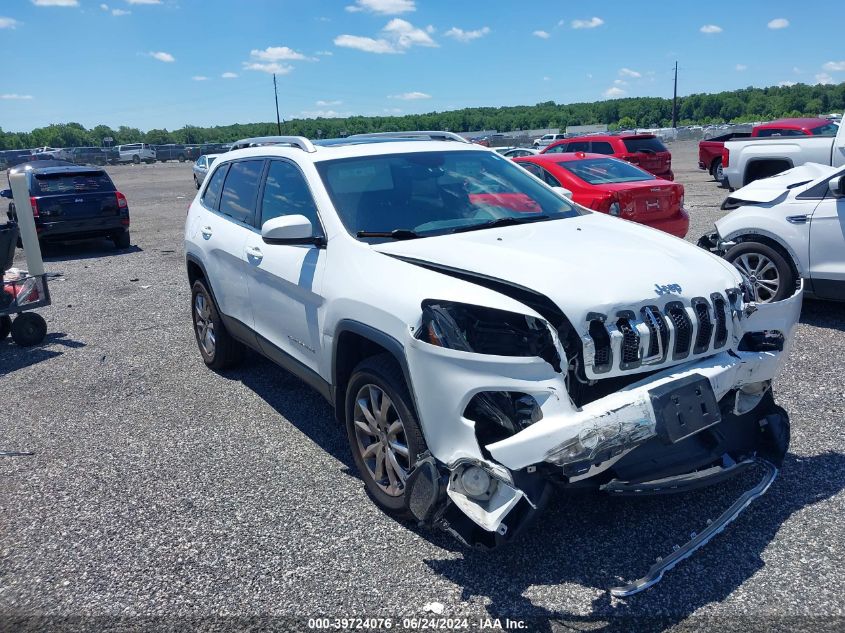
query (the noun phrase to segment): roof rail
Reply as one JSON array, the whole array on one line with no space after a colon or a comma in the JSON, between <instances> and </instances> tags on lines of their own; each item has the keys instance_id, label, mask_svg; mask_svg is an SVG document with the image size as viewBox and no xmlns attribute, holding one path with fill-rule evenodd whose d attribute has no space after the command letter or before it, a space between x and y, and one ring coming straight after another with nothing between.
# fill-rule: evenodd
<instances>
[{"instance_id":1,"label":"roof rail","mask_svg":"<svg viewBox=\"0 0 845 633\"><path fill-rule=\"evenodd\" d=\"M395 132L383 132L359 134L353 134L347 138L395 138L399 139L406 138L427 138L431 140L448 140L469 143L467 139L453 132L439 131L399 131Z\"/></svg>"},{"instance_id":2,"label":"roof rail","mask_svg":"<svg viewBox=\"0 0 845 633\"><path fill-rule=\"evenodd\" d=\"M230 151L243 148L264 146L269 145L289 145L310 153L316 152L316 148L309 139L301 136L267 136L263 137L255 137L242 139L232 144Z\"/></svg>"}]
</instances>

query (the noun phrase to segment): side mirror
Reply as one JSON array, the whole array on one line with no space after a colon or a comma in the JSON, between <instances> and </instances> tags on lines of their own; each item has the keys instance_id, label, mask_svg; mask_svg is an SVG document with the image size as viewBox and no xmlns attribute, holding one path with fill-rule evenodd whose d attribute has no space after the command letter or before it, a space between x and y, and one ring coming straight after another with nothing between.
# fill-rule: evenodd
<instances>
[{"instance_id":1,"label":"side mirror","mask_svg":"<svg viewBox=\"0 0 845 633\"><path fill-rule=\"evenodd\" d=\"M551 188L555 189L554 190L563 196L571 199L573 195L571 191L563 187L560 187L556 186Z\"/></svg>"},{"instance_id":2,"label":"side mirror","mask_svg":"<svg viewBox=\"0 0 845 633\"><path fill-rule=\"evenodd\" d=\"M845 176L839 176L834 178L829 181L829 190L832 196L838 198L845 197Z\"/></svg>"},{"instance_id":3,"label":"side mirror","mask_svg":"<svg viewBox=\"0 0 845 633\"><path fill-rule=\"evenodd\" d=\"M0 197L4 198L13 199L12 189L5 189L1 191L0 192Z\"/></svg>"},{"instance_id":4,"label":"side mirror","mask_svg":"<svg viewBox=\"0 0 845 633\"><path fill-rule=\"evenodd\" d=\"M322 245L322 238L313 236L313 228L309 219L302 215L286 215L268 220L262 225L261 232L263 241L268 244L277 245L290 245L307 244Z\"/></svg>"}]
</instances>

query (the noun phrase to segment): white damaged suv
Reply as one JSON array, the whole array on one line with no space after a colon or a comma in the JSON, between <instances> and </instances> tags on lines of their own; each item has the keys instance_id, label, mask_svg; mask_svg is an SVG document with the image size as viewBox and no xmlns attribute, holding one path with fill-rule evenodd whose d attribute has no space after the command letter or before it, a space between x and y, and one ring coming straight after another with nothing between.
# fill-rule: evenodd
<instances>
[{"instance_id":1,"label":"white damaged suv","mask_svg":"<svg viewBox=\"0 0 845 633\"><path fill-rule=\"evenodd\" d=\"M763 481L709 527L618 596L640 590L708 540L769 485L788 447L788 415L774 403L770 385L785 361L800 312L802 292L774 304L754 304L740 274L729 263L689 243L649 228L581 208L506 158L447 132L416 132L358 136L315 142L299 137L249 138L218 158L187 213L185 243L195 333L202 358L214 370L240 361L244 348L252 348L303 379L327 398L346 429L354 461L373 500L386 510L450 532L472 546L493 547L514 538L545 503L551 485L589 487L619 496L681 491L722 480L758 463L765 465Z\"/></svg>"}]
</instances>

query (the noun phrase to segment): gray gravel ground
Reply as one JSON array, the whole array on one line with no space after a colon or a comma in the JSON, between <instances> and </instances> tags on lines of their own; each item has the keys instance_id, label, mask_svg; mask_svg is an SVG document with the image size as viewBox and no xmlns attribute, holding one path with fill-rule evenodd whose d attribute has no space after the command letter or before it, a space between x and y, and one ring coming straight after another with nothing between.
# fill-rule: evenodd
<instances>
[{"instance_id":1,"label":"gray gravel ground","mask_svg":"<svg viewBox=\"0 0 845 633\"><path fill-rule=\"evenodd\" d=\"M750 479L679 497L623 500L587 495L557 498L539 525L518 544L490 554L463 550L445 535L420 532L386 517L369 501L351 463L343 433L325 402L298 380L256 356L242 369L221 376L204 369L193 339L181 241L185 213L194 190L188 163L108 168L131 205L133 248L119 253L103 240L49 248L47 270L66 274L52 286L54 305L43 311L51 332L45 345L27 350L0 343L0 376L5 414L0 415L0 449L31 450L33 457L0 457L0 629L16 627L11 618L25 615L163 617L178 625L183 617L317 615L422 615L426 603L441 602L446 616L557 618L577 624L591 617L626 622L632 629L646 626L641 617L660 617L657 627L699 628L733 622L773 622L787 616L845 616L841 579L845 564L845 437L842 414L845 404L845 306L806 301L793 355L777 387L777 399L793 416L793 443L781 475L770 490L721 535L648 592L625 600L610 599L607 587L642 574L651 562L727 506ZM712 226L725 192L696 167L696 145L682 142L672 147L678 181L686 184L694 240Z\"/></svg>"}]
</instances>

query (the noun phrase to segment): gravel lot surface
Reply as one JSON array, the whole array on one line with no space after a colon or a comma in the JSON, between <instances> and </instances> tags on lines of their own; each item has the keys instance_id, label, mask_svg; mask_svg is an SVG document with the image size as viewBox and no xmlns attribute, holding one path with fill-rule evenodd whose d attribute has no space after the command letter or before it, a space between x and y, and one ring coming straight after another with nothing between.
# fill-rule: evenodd
<instances>
[{"instance_id":1,"label":"gravel lot surface","mask_svg":"<svg viewBox=\"0 0 845 633\"><path fill-rule=\"evenodd\" d=\"M52 287L54 305L43 311L50 329L45 345L24 350L8 342L0 344L0 381L6 414L0 415L0 450L29 450L33 457L0 457L0 628L12 629L12 617L31 615L64 616L180 617L315 615L423 615L427 603L442 603L444 616L493 617L552 617L574 622L598 618L661 617L660 627L732 622L739 617L759 618L845 614L841 579L845 565L845 379L845 305L806 301L794 351L776 389L777 401L792 414L793 440L783 471L770 490L721 535L649 591L625 600L611 599L606 588L641 575L654 560L721 512L754 478L683 496L628 500L589 495L557 497L538 526L514 546L490 554L463 550L446 535L417 531L384 515L370 502L352 466L344 433L321 397L281 369L253 355L242 369L221 376L204 369L189 321L189 293L183 263L182 230L186 209L195 192L189 163L108 168L132 209L132 249L116 252L106 240L51 247L46 253L48 271L65 273ZM710 228L726 192L698 169L695 143L672 145L677 180L685 185L693 241Z\"/></svg>"}]
</instances>

